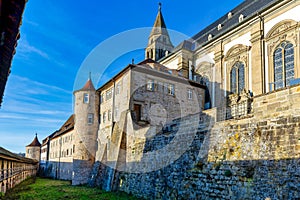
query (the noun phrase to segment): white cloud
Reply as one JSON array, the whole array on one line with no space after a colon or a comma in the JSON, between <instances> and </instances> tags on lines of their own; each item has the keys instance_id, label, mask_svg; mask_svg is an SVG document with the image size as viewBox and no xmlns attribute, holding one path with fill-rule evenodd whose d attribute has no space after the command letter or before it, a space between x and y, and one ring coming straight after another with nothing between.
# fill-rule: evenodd
<instances>
[{"instance_id":1,"label":"white cloud","mask_svg":"<svg viewBox=\"0 0 300 200\"><path fill-rule=\"evenodd\" d=\"M27 140L32 140L35 132L38 132L40 141L46 136L52 134L55 130L59 129L72 113L72 92L56 86L43 83L26 78L21 76L11 75L8 82L5 92L4 99L0 112L0 133L1 137L0 144L17 152L23 150L29 141ZM17 142L17 146L10 145ZM11 137L7 136L11 135Z\"/></svg>"},{"instance_id":2,"label":"white cloud","mask_svg":"<svg viewBox=\"0 0 300 200\"><path fill-rule=\"evenodd\" d=\"M38 54L40 56L49 60L50 59L48 54L45 52L30 44L29 43L26 39L25 36L22 36L20 40L18 42L18 53L22 55L19 56L25 57L32 53Z\"/></svg>"}]
</instances>

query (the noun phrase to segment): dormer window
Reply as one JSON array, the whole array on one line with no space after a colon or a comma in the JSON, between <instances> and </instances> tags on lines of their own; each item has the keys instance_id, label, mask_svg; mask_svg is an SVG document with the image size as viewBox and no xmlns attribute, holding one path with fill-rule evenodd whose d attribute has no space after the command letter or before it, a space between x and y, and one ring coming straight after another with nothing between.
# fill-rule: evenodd
<instances>
[{"instance_id":1,"label":"dormer window","mask_svg":"<svg viewBox=\"0 0 300 200\"><path fill-rule=\"evenodd\" d=\"M228 15L228 19L231 19L233 14L231 13L233 12L229 12Z\"/></svg>"},{"instance_id":2,"label":"dormer window","mask_svg":"<svg viewBox=\"0 0 300 200\"><path fill-rule=\"evenodd\" d=\"M223 26L222 24L219 24L217 28L219 30L221 30Z\"/></svg>"},{"instance_id":3,"label":"dormer window","mask_svg":"<svg viewBox=\"0 0 300 200\"><path fill-rule=\"evenodd\" d=\"M209 34L208 37L208 41L211 41L213 37L212 34Z\"/></svg>"},{"instance_id":4,"label":"dormer window","mask_svg":"<svg viewBox=\"0 0 300 200\"><path fill-rule=\"evenodd\" d=\"M83 101L85 104L89 103L89 94L88 93L84 93L84 96Z\"/></svg>"},{"instance_id":5,"label":"dormer window","mask_svg":"<svg viewBox=\"0 0 300 200\"><path fill-rule=\"evenodd\" d=\"M242 22L244 19L244 15L242 13L239 17L239 22Z\"/></svg>"}]
</instances>

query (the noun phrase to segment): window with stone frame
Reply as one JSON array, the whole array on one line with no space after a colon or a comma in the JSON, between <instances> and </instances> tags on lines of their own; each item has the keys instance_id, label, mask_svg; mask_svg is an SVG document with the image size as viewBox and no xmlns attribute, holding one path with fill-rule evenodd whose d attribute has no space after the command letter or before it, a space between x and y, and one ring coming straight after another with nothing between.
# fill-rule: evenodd
<instances>
[{"instance_id":1,"label":"window with stone frame","mask_svg":"<svg viewBox=\"0 0 300 200\"><path fill-rule=\"evenodd\" d=\"M283 20L273 26L270 30L266 35L265 39L267 47L268 65L268 76L266 81L268 85L267 91L277 90L297 83L297 79L299 79L300 75L300 71L298 67L300 63L299 57L300 53L300 49L297 47L299 43L300 32L295 30L300 30L300 24L296 21L289 19Z\"/></svg>"},{"instance_id":2,"label":"window with stone frame","mask_svg":"<svg viewBox=\"0 0 300 200\"><path fill-rule=\"evenodd\" d=\"M155 85L154 84L154 80L151 80L151 79L147 81L147 90L150 91L154 91Z\"/></svg>"},{"instance_id":3,"label":"window with stone frame","mask_svg":"<svg viewBox=\"0 0 300 200\"><path fill-rule=\"evenodd\" d=\"M115 113L115 118L118 118L119 114L119 109L117 105L115 108L115 112L114 115Z\"/></svg>"},{"instance_id":4,"label":"window with stone frame","mask_svg":"<svg viewBox=\"0 0 300 200\"><path fill-rule=\"evenodd\" d=\"M106 102L105 101L105 99L104 94L103 92L100 96L100 103Z\"/></svg>"},{"instance_id":5,"label":"window with stone frame","mask_svg":"<svg viewBox=\"0 0 300 200\"><path fill-rule=\"evenodd\" d=\"M121 82L118 82L116 86L116 95L120 94L121 86Z\"/></svg>"},{"instance_id":6,"label":"window with stone frame","mask_svg":"<svg viewBox=\"0 0 300 200\"><path fill-rule=\"evenodd\" d=\"M89 103L89 94L88 93L84 93L84 96L83 101L85 104Z\"/></svg>"},{"instance_id":7,"label":"window with stone frame","mask_svg":"<svg viewBox=\"0 0 300 200\"><path fill-rule=\"evenodd\" d=\"M187 98L190 100L192 100L193 93L192 89L188 89L187 92Z\"/></svg>"},{"instance_id":8,"label":"window with stone frame","mask_svg":"<svg viewBox=\"0 0 300 200\"><path fill-rule=\"evenodd\" d=\"M106 91L106 100L110 100L112 97L113 89L112 88Z\"/></svg>"},{"instance_id":9,"label":"window with stone frame","mask_svg":"<svg viewBox=\"0 0 300 200\"><path fill-rule=\"evenodd\" d=\"M104 124L106 121L106 112L104 112L102 116L103 116L103 119L102 120Z\"/></svg>"},{"instance_id":10,"label":"window with stone frame","mask_svg":"<svg viewBox=\"0 0 300 200\"><path fill-rule=\"evenodd\" d=\"M111 121L112 115L112 113L110 109L108 112L108 121Z\"/></svg>"},{"instance_id":11,"label":"window with stone frame","mask_svg":"<svg viewBox=\"0 0 300 200\"><path fill-rule=\"evenodd\" d=\"M174 84L168 84L168 94L174 96L175 94L175 88Z\"/></svg>"},{"instance_id":12,"label":"window with stone frame","mask_svg":"<svg viewBox=\"0 0 300 200\"><path fill-rule=\"evenodd\" d=\"M274 64L274 90L279 89L285 87L290 86L290 81L294 79L295 74L294 69L294 46L290 42L284 41L275 49L273 57L274 57L274 61L273 66Z\"/></svg>"},{"instance_id":13,"label":"window with stone frame","mask_svg":"<svg viewBox=\"0 0 300 200\"><path fill-rule=\"evenodd\" d=\"M94 122L94 114L90 113L88 115L88 124L93 124Z\"/></svg>"},{"instance_id":14,"label":"window with stone frame","mask_svg":"<svg viewBox=\"0 0 300 200\"><path fill-rule=\"evenodd\" d=\"M241 92L245 87L245 70L244 63L240 62L236 62L232 68L230 74L230 92L233 94L240 94Z\"/></svg>"}]
</instances>

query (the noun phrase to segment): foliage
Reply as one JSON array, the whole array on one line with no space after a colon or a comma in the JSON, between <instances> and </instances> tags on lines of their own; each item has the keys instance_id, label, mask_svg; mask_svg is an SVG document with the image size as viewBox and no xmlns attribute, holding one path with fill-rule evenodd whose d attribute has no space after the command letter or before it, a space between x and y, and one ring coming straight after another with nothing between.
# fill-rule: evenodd
<instances>
[{"instance_id":1,"label":"foliage","mask_svg":"<svg viewBox=\"0 0 300 200\"><path fill-rule=\"evenodd\" d=\"M69 181L63 181L40 178L37 178L35 182L30 179L23 182L11 190L6 194L4 198L0 198L1 199L6 199L37 200L45 200L64 199L73 200L78 199L85 200L91 199L108 200L112 199L113 200L124 200L131 199L133 200L138 199L121 192L116 193L108 192L103 191L98 188L92 188L84 186L72 186Z\"/></svg>"}]
</instances>

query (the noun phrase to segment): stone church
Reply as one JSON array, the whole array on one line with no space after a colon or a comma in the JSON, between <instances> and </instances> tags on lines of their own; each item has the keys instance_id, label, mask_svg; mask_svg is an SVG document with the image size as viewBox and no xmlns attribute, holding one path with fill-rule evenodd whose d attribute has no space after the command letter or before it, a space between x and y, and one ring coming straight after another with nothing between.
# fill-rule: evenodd
<instances>
[{"instance_id":1,"label":"stone church","mask_svg":"<svg viewBox=\"0 0 300 200\"><path fill-rule=\"evenodd\" d=\"M59 130L44 139L41 149L41 173L55 178L71 180L73 185L86 184L96 185L108 190L119 190L152 199L209 199L213 198L226 199L300 199L300 161L300 114L300 49L299 45L300 23L300 0L245 0L241 4L189 39L174 47L161 11L161 3L145 51L145 60L137 64L130 64L97 90L89 78L82 89L75 91L74 113ZM174 149L168 152L167 145L173 145ZM190 135L193 141L187 141ZM154 150L159 154L151 154Z\"/></svg>"}]
</instances>

